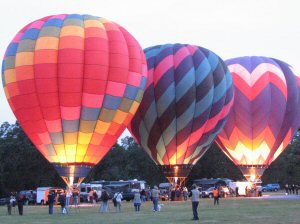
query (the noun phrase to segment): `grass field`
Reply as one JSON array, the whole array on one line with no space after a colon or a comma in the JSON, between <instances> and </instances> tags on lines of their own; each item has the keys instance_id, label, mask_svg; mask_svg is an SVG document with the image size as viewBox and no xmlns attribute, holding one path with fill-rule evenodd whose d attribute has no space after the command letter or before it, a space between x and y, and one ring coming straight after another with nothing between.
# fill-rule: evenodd
<instances>
[{"instance_id":1,"label":"grass field","mask_svg":"<svg viewBox=\"0 0 300 224\"><path fill-rule=\"evenodd\" d=\"M0 206L0 223L5 224L7 223L12 224L16 223L21 224L40 224L55 223L59 224L64 223L80 224L99 223L110 223L114 224L119 223L137 224L170 223L228 223L233 224L237 223L246 224L255 224L300 223L300 198L296 199L264 199L229 198L220 200L220 206L213 206L213 199L202 199L200 203L199 212L200 221L191 221L192 216L191 205L190 201L184 202L163 202L164 206L161 212L152 213L152 203L148 202L142 205L141 212L137 213L133 211L133 204L129 202L123 202L123 213L116 213L114 207L110 204L111 212L107 214L97 213L98 207L80 207L80 213L75 213L74 209L67 215L60 215L60 207L55 207L55 214L51 216L48 213L48 207L44 206L24 206L24 216L19 216L16 208L16 213L10 216L6 215L6 206Z\"/></svg>"}]
</instances>

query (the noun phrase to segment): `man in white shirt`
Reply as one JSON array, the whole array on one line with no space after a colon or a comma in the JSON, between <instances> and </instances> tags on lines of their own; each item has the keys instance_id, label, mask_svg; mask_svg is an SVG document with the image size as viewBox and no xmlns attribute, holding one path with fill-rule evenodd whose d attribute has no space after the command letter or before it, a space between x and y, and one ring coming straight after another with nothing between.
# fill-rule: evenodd
<instances>
[{"instance_id":1,"label":"man in white shirt","mask_svg":"<svg viewBox=\"0 0 300 224\"><path fill-rule=\"evenodd\" d=\"M115 197L117 205L116 208L116 212L119 212L117 211L121 212L121 204L123 197L121 192L118 192L114 194L114 199Z\"/></svg>"}]
</instances>

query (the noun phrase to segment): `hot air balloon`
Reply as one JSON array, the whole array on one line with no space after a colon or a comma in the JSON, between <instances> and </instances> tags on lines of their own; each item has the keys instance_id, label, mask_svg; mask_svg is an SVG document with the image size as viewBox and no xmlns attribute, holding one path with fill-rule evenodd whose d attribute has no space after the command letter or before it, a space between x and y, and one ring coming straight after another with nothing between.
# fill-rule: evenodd
<instances>
[{"instance_id":1,"label":"hot air balloon","mask_svg":"<svg viewBox=\"0 0 300 224\"><path fill-rule=\"evenodd\" d=\"M80 183L89 172L107 153L114 144L134 115L140 103L147 80L147 66L145 56L140 46L133 36L122 27L106 19L89 15L67 14L46 17L35 21L22 28L9 45L5 54L2 69L3 84L7 99L16 117L24 130L31 140L48 161L54 165L57 171L67 184L72 184L75 177Z\"/></svg>"},{"instance_id":2,"label":"hot air balloon","mask_svg":"<svg viewBox=\"0 0 300 224\"><path fill-rule=\"evenodd\" d=\"M232 77L225 64L217 55L210 51L201 47L184 44L167 44L148 48L145 50L148 66L148 81L144 96L137 112L129 125L129 129L133 135L143 148L154 161L163 171L168 180L172 183L183 182L188 175L193 166L206 151L225 124L229 112L233 103L233 88Z\"/></svg>"},{"instance_id":3,"label":"hot air balloon","mask_svg":"<svg viewBox=\"0 0 300 224\"><path fill-rule=\"evenodd\" d=\"M299 125L300 99L299 91L300 77L296 75L291 66L279 60L271 58L253 56L255 57L243 57L227 60L226 63L233 76L235 91L234 104L232 112L224 128L217 137L216 141L226 155L239 167L246 178L250 181L255 181L261 177L265 169L275 160L291 141L293 136L298 129Z\"/></svg>"}]
</instances>

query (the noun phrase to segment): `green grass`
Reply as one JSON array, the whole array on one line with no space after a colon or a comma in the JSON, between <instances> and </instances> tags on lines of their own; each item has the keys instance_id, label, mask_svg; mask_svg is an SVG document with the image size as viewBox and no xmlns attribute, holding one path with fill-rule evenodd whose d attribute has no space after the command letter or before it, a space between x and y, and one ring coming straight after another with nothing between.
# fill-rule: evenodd
<instances>
[{"instance_id":1,"label":"green grass","mask_svg":"<svg viewBox=\"0 0 300 224\"><path fill-rule=\"evenodd\" d=\"M70 215L60 215L60 207L55 207L55 214L52 216L48 215L48 207L38 206L24 206L24 216L19 216L16 208L16 213L10 216L6 216L6 206L0 206L0 224L6 224L21 223L32 224L36 223L40 224L53 223L70 223L75 224L79 223L83 224L92 223L125 223L132 224L136 223L140 224L155 223L227 223L233 224L238 223L246 224L253 223L257 224L292 223L300 223L300 200L257 199L234 198L220 199L220 206L212 206L212 199L202 199L200 203L199 212L200 222L192 221L191 202L161 202L165 204L161 212L156 213L152 212L152 203L148 202L142 206L140 213L133 212L133 203L127 202L123 203L123 213L115 213L114 207L110 204L111 213L103 214L97 212L98 207L82 207L79 214L72 209Z\"/></svg>"}]
</instances>

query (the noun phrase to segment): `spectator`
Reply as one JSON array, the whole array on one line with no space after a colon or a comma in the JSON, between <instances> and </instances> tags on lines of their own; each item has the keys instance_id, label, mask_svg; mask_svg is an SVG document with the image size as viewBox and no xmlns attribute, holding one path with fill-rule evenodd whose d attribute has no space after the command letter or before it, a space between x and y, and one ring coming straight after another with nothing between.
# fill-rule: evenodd
<instances>
[{"instance_id":1,"label":"spectator","mask_svg":"<svg viewBox=\"0 0 300 224\"><path fill-rule=\"evenodd\" d=\"M16 203L16 200L13 194L11 192L11 195L8 200L7 203L8 215L11 215L12 207L14 207Z\"/></svg>"},{"instance_id":2,"label":"spectator","mask_svg":"<svg viewBox=\"0 0 300 224\"><path fill-rule=\"evenodd\" d=\"M239 188L240 187L236 186L235 191L235 196L238 197L239 197Z\"/></svg>"},{"instance_id":3,"label":"spectator","mask_svg":"<svg viewBox=\"0 0 300 224\"><path fill-rule=\"evenodd\" d=\"M297 184L296 183L295 188L296 195L298 195L299 185Z\"/></svg>"},{"instance_id":4,"label":"spectator","mask_svg":"<svg viewBox=\"0 0 300 224\"><path fill-rule=\"evenodd\" d=\"M290 183L288 186L289 194L293 193L292 192L292 185Z\"/></svg>"},{"instance_id":5,"label":"spectator","mask_svg":"<svg viewBox=\"0 0 300 224\"><path fill-rule=\"evenodd\" d=\"M139 192L135 192L134 195L133 204L134 202L135 211L138 212L140 211L141 201L141 194Z\"/></svg>"},{"instance_id":6,"label":"spectator","mask_svg":"<svg viewBox=\"0 0 300 224\"><path fill-rule=\"evenodd\" d=\"M25 198L25 196L20 194L18 194L16 200L17 202L19 215L23 215L23 209Z\"/></svg>"},{"instance_id":7,"label":"spectator","mask_svg":"<svg viewBox=\"0 0 300 224\"><path fill-rule=\"evenodd\" d=\"M159 192L157 185L156 187L156 184L152 190L151 195L152 193L152 197L153 205L154 205L153 212L157 212L158 210L158 204L159 194L160 190Z\"/></svg>"},{"instance_id":8,"label":"spectator","mask_svg":"<svg viewBox=\"0 0 300 224\"><path fill-rule=\"evenodd\" d=\"M219 196L220 198L219 190L216 186L213 191L214 201L214 205L217 205L215 204L219 205Z\"/></svg>"},{"instance_id":9,"label":"spectator","mask_svg":"<svg viewBox=\"0 0 300 224\"><path fill-rule=\"evenodd\" d=\"M106 212L107 214L108 210L108 203L109 197L108 193L104 190L102 193L100 198L102 202L102 213ZM99 213L100 211L100 206L99 208Z\"/></svg>"},{"instance_id":10,"label":"spectator","mask_svg":"<svg viewBox=\"0 0 300 224\"><path fill-rule=\"evenodd\" d=\"M295 184L292 184L291 189L292 189L292 193L295 194Z\"/></svg>"},{"instance_id":11,"label":"spectator","mask_svg":"<svg viewBox=\"0 0 300 224\"><path fill-rule=\"evenodd\" d=\"M121 205L123 197L121 192L116 192L118 193L115 193L114 197L116 201L116 212L119 212L117 211L121 212L121 208L122 204Z\"/></svg>"},{"instance_id":12,"label":"spectator","mask_svg":"<svg viewBox=\"0 0 300 224\"><path fill-rule=\"evenodd\" d=\"M53 213L53 209L55 201L55 195L53 191L50 191L48 195L48 200L49 210L49 214L52 215Z\"/></svg>"},{"instance_id":13,"label":"spectator","mask_svg":"<svg viewBox=\"0 0 300 224\"><path fill-rule=\"evenodd\" d=\"M289 189L288 184L285 184L285 188L286 194L287 196L289 192L288 191Z\"/></svg>"},{"instance_id":14,"label":"spectator","mask_svg":"<svg viewBox=\"0 0 300 224\"><path fill-rule=\"evenodd\" d=\"M78 205L79 203L79 193L78 189L74 189L73 194L72 192L73 199L73 203L76 210L75 209L76 213L78 208L79 209Z\"/></svg>"},{"instance_id":15,"label":"spectator","mask_svg":"<svg viewBox=\"0 0 300 224\"><path fill-rule=\"evenodd\" d=\"M98 198L98 196L96 190L93 190L93 199L92 200L94 205L96 205Z\"/></svg>"},{"instance_id":16,"label":"spectator","mask_svg":"<svg viewBox=\"0 0 300 224\"><path fill-rule=\"evenodd\" d=\"M183 190L183 195L184 201L186 201L188 196L188 192L187 187L184 187Z\"/></svg>"},{"instance_id":17,"label":"spectator","mask_svg":"<svg viewBox=\"0 0 300 224\"><path fill-rule=\"evenodd\" d=\"M90 190L89 195L89 201L92 205L93 201L93 190Z\"/></svg>"},{"instance_id":18,"label":"spectator","mask_svg":"<svg viewBox=\"0 0 300 224\"><path fill-rule=\"evenodd\" d=\"M200 197L200 191L198 190L196 185L194 183L192 186L192 189L189 195L189 197L191 197L192 205L193 215L193 219L191 220L199 220L198 213L198 208Z\"/></svg>"},{"instance_id":19,"label":"spectator","mask_svg":"<svg viewBox=\"0 0 300 224\"><path fill-rule=\"evenodd\" d=\"M142 203L143 202L147 201L146 200L146 192L143 188L140 194L141 194Z\"/></svg>"},{"instance_id":20,"label":"spectator","mask_svg":"<svg viewBox=\"0 0 300 224\"><path fill-rule=\"evenodd\" d=\"M175 201L175 195L176 197L175 188L172 188L171 193L171 201Z\"/></svg>"},{"instance_id":21,"label":"spectator","mask_svg":"<svg viewBox=\"0 0 300 224\"><path fill-rule=\"evenodd\" d=\"M62 214L66 214L67 212L65 205L66 207L66 196L64 192L62 192L59 197L59 201L61 206Z\"/></svg>"},{"instance_id":22,"label":"spectator","mask_svg":"<svg viewBox=\"0 0 300 224\"><path fill-rule=\"evenodd\" d=\"M66 209L68 213L69 211L70 201L72 194L71 190L68 186L66 192Z\"/></svg>"},{"instance_id":23,"label":"spectator","mask_svg":"<svg viewBox=\"0 0 300 224\"><path fill-rule=\"evenodd\" d=\"M176 189L175 193L176 197L176 201L180 201L181 199L181 191L179 185Z\"/></svg>"}]
</instances>

